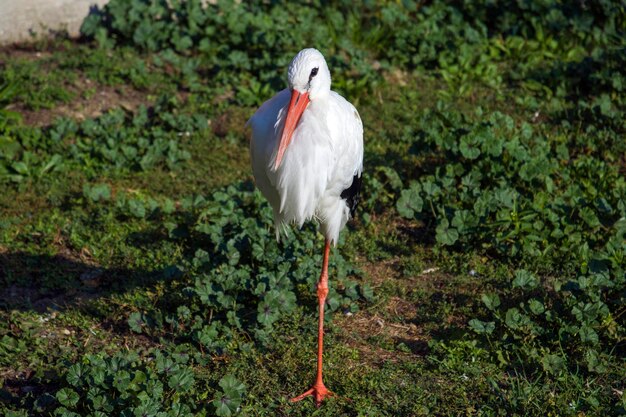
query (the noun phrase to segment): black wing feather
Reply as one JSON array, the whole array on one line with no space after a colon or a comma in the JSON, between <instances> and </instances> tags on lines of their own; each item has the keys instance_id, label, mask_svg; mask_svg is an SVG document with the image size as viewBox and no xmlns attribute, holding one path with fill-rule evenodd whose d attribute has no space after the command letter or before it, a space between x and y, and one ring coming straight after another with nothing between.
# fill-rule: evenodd
<instances>
[{"instance_id":1,"label":"black wing feather","mask_svg":"<svg viewBox=\"0 0 626 417\"><path fill-rule=\"evenodd\" d=\"M362 182L361 174L355 174L352 181L351 185L340 194L341 198L345 200L347 205L350 210L351 217L354 217L355 212L357 206L360 199L360 194Z\"/></svg>"}]
</instances>

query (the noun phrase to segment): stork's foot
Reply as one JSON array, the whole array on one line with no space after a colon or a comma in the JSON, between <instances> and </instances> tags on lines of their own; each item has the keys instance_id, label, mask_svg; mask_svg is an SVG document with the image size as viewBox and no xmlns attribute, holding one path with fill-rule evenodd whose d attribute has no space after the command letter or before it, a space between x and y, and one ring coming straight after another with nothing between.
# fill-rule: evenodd
<instances>
[{"instance_id":1,"label":"stork's foot","mask_svg":"<svg viewBox=\"0 0 626 417\"><path fill-rule=\"evenodd\" d=\"M319 407L324 399L327 397L333 396L334 394L326 388L322 381L313 385L313 387L304 393L291 399L290 398L290 402L296 402L300 401L309 396L313 396L316 406Z\"/></svg>"}]
</instances>

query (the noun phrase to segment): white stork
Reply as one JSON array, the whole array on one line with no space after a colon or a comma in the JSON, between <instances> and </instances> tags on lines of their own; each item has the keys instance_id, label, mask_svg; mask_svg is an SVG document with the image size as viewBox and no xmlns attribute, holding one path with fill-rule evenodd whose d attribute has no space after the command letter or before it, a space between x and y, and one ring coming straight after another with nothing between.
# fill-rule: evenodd
<instances>
[{"instance_id":1,"label":"white stork","mask_svg":"<svg viewBox=\"0 0 626 417\"><path fill-rule=\"evenodd\" d=\"M309 48L301 51L293 58L288 70L288 88L281 91L261 106L248 122L252 129L252 137L250 145L252 167L256 184L273 208L277 239L287 224L294 223L301 227L305 221L316 219L320 224L325 240L322 269L317 288L319 311L317 374L314 385L308 391L290 400L295 402L312 395L318 407L325 397L332 395L322 382L322 364L324 309L328 288L328 261L331 244L335 245L341 230L354 212L359 197L363 160L363 126L358 113L354 106L337 93L331 90L331 75L323 55L317 49Z\"/></svg>"}]
</instances>

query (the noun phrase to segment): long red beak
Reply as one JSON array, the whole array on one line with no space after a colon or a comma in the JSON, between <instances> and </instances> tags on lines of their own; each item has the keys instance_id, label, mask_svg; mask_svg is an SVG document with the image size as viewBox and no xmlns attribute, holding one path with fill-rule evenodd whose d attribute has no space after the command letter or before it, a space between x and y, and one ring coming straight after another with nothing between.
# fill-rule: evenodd
<instances>
[{"instance_id":1,"label":"long red beak","mask_svg":"<svg viewBox=\"0 0 626 417\"><path fill-rule=\"evenodd\" d=\"M274 170L278 169L282 161L282 159L287 148L291 141L293 133L303 113L310 101L308 94L308 92L301 93L294 89L292 93L284 126L274 164Z\"/></svg>"}]
</instances>

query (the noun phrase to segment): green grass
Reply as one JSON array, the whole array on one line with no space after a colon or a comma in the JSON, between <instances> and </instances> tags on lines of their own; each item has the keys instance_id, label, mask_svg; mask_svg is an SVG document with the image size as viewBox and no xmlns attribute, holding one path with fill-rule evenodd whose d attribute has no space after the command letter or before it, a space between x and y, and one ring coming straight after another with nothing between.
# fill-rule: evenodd
<instances>
[{"instance_id":1,"label":"green grass","mask_svg":"<svg viewBox=\"0 0 626 417\"><path fill-rule=\"evenodd\" d=\"M414 7L392 3L368 6L300 4L220 4L203 11L197 1L168 3L118 0L84 23L82 41L58 40L0 50L0 313L0 413L9 416L43 415L396 416L444 415L517 416L601 416L626 414L625 328L626 192L623 138L625 131L624 9L607 2L589 8L557 4L465 6L440 2ZM313 224L292 232L280 245L275 241L269 206L252 185L245 122L259 104L283 86L285 68L294 52L311 44L323 50L330 64L335 87L357 106L365 125L365 171L363 196L358 213L332 254L325 353L325 383L336 395L317 410L311 400L292 405L287 400L305 390L314 378L317 319L315 291L323 243ZM284 31L286 20L303 30Z\"/></svg>"}]
</instances>

